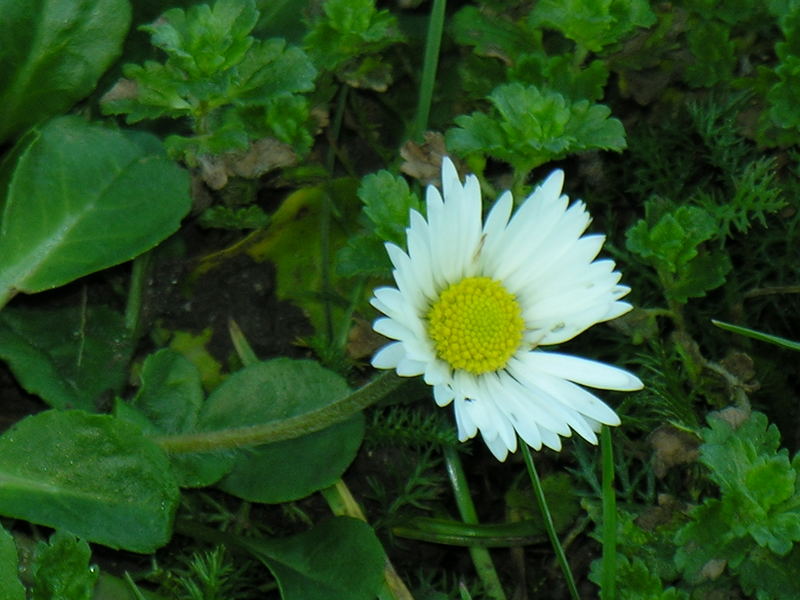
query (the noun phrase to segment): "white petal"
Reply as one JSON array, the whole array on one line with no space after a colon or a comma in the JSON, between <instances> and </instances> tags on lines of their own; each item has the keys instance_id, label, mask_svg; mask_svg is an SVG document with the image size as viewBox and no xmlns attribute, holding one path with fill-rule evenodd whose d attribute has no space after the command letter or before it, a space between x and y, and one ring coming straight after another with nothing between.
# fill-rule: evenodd
<instances>
[{"instance_id":1,"label":"white petal","mask_svg":"<svg viewBox=\"0 0 800 600\"><path fill-rule=\"evenodd\" d=\"M405 350L402 343L396 342L387 345L380 349L373 357L371 363L373 367L383 369L391 369L396 368L400 361L405 358Z\"/></svg>"},{"instance_id":2,"label":"white petal","mask_svg":"<svg viewBox=\"0 0 800 600\"><path fill-rule=\"evenodd\" d=\"M438 406L442 407L446 406L452 402L455 396L454 392L448 384L433 385L434 397L435 401Z\"/></svg>"},{"instance_id":3,"label":"white petal","mask_svg":"<svg viewBox=\"0 0 800 600\"><path fill-rule=\"evenodd\" d=\"M513 447L507 444L505 440L499 436L489 439L485 436L483 436L484 441L491 452L500 462L504 462L507 457L509 451L513 452L516 451L516 437L514 437Z\"/></svg>"},{"instance_id":4,"label":"white petal","mask_svg":"<svg viewBox=\"0 0 800 600\"><path fill-rule=\"evenodd\" d=\"M456 419L458 435L458 439L463 442L475 436L477 432L477 426L472 420L466 408L466 401L462 398L455 397L454 408Z\"/></svg>"},{"instance_id":5,"label":"white petal","mask_svg":"<svg viewBox=\"0 0 800 600\"><path fill-rule=\"evenodd\" d=\"M590 417L592 421L612 426L620 425L620 419L616 412L596 396L588 391L571 382L555 377L542 375L542 385L550 390L562 401L584 415Z\"/></svg>"},{"instance_id":6,"label":"white petal","mask_svg":"<svg viewBox=\"0 0 800 600\"><path fill-rule=\"evenodd\" d=\"M426 363L422 361L414 360L407 357L398 362L396 369L399 376L413 376L422 375L425 370Z\"/></svg>"},{"instance_id":7,"label":"white petal","mask_svg":"<svg viewBox=\"0 0 800 600\"><path fill-rule=\"evenodd\" d=\"M591 387L603 389L626 391L640 390L644 385L636 376L622 369L591 360L563 354L535 351L527 355L527 363L538 371Z\"/></svg>"},{"instance_id":8,"label":"white petal","mask_svg":"<svg viewBox=\"0 0 800 600\"><path fill-rule=\"evenodd\" d=\"M425 384L437 386L451 381L450 368L444 361L434 357L428 363L424 375Z\"/></svg>"}]
</instances>

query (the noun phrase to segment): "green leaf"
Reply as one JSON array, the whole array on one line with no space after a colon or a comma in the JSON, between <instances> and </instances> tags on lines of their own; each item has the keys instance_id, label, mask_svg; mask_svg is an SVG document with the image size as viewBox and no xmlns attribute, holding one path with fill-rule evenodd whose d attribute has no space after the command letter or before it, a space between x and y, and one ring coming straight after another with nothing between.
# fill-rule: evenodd
<instances>
[{"instance_id":1,"label":"green leaf","mask_svg":"<svg viewBox=\"0 0 800 600\"><path fill-rule=\"evenodd\" d=\"M340 249L336 257L336 273L343 277L369 276L386 277L390 276L392 267L383 243L374 234L359 234L351 237L344 248Z\"/></svg>"},{"instance_id":2,"label":"green leaf","mask_svg":"<svg viewBox=\"0 0 800 600\"><path fill-rule=\"evenodd\" d=\"M199 414L205 400L199 371L196 366L182 355L172 350L163 349L147 357L142 368L141 379L143 383L129 405L118 401L115 414L137 424L148 434L167 434L188 433L196 430ZM173 454L169 457L179 484L183 487L204 487L216 482L232 469L235 458L234 452L214 452Z\"/></svg>"},{"instance_id":3,"label":"green leaf","mask_svg":"<svg viewBox=\"0 0 800 600\"><path fill-rule=\"evenodd\" d=\"M375 0L328 0L323 5L324 15L314 22L304 40L304 47L316 65L327 71L335 71L349 62L363 56L378 53L390 45L403 40L394 15L386 10L377 10ZM385 79L380 79L380 86L386 85Z\"/></svg>"},{"instance_id":4,"label":"green leaf","mask_svg":"<svg viewBox=\"0 0 800 600\"><path fill-rule=\"evenodd\" d=\"M464 6L452 18L452 36L458 44L473 46L476 54L500 59L507 64L515 64L520 57L535 51L542 51L541 32L533 29L524 22L513 22L502 13L495 14L488 10L482 10L474 6Z\"/></svg>"},{"instance_id":5,"label":"green leaf","mask_svg":"<svg viewBox=\"0 0 800 600\"><path fill-rule=\"evenodd\" d=\"M297 438L240 451L232 472L218 484L222 489L239 497L252 501L277 503L304 497L335 482L354 459L363 437L363 415L357 416L318 432ZM198 431L216 431L243 427L283 420L321 408L348 395L350 390L343 378L312 361L280 358L248 366L229 377L209 398L201 414L198 426Z\"/></svg>"},{"instance_id":6,"label":"green leaf","mask_svg":"<svg viewBox=\"0 0 800 600\"><path fill-rule=\"evenodd\" d=\"M732 268L732 264L727 254L721 251L711 251L701 250L698 255L685 265L678 268L676 280L672 283L667 291L668 296L681 303L685 303L691 297L702 297L709 291L723 285L726 280L726 276Z\"/></svg>"},{"instance_id":7,"label":"green leaf","mask_svg":"<svg viewBox=\"0 0 800 600\"><path fill-rule=\"evenodd\" d=\"M409 216L411 209L421 211L421 204L415 193L411 192L404 177L396 176L385 170L376 173L365 176L362 181L357 193L363 204L365 213L373 223L375 231L380 239L393 242L401 246L405 245L405 230L409 222Z\"/></svg>"},{"instance_id":8,"label":"green leaf","mask_svg":"<svg viewBox=\"0 0 800 600\"><path fill-rule=\"evenodd\" d=\"M18 565L19 561L17 548L12 535L0 525L0 600L25 600L26 596L25 591L18 575Z\"/></svg>"},{"instance_id":9,"label":"green leaf","mask_svg":"<svg viewBox=\"0 0 800 600\"><path fill-rule=\"evenodd\" d=\"M49 542L39 541L35 548L32 569L33 573L32 600L91 600L99 572L96 567L90 567L91 550L86 542L62 531L58 531L50 537Z\"/></svg>"},{"instance_id":10,"label":"green leaf","mask_svg":"<svg viewBox=\"0 0 800 600\"><path fill-rule=\"evenodd\" d=\"M663 214L659 220L651 226L644 220L640 220L627 233L627 248L657 266L673 273L697 256L699 244L713 237L716 232L716 224L712 216L703 209L691 206L682 206L674 210Z\"/></svg>"},{"instance_id":11,"label":"green leaf","mask_svg":"<svg viewBox=\"0 0 800 600\"><path fill-rule=\"evenodd\" d=\"M122 44L130 23L131 5L125 0L75 0L68 2L57 0L0 0L0 74L0 143L39 121L67 110L76 102L90 93L100 77L121 52Z\"/></svg>"},{"instance_id":12,"label":"green leaf","mask_svg":"<svg viewBox=\"0 0 800 600\"><path fill-rule=\"evenodd\" d=\"M166 455L144 436L137 427L105 415L92 415L79 411L61 411L51 410L28 417L17 423L0 437L0 514L67 531L93 542L141 553L149 553L164 545L170 538L173 518L180 497Z\"/></svg>"},{"instance_id":13,"label":"green leaf","mask_svg":"<svg viewBox=\"0 0 800 600\"><path fill-rule=\"evenodd\" d=\"M124 262L151 248L176 230L190 207L188 174L163 155L160 142L148 134L115 131L87 123L76 117L60 117L36 130L32 140L22 152L11 177L0 229L0 307L15 290L30 293L62 285L84 275Z\"/></svg>"},{"instance_id":14,"label":"green leaf","mask_svg":"<svg viewBox=\"0 0 800 600\"><path fill-rule=\"evenodd\" d=\"M689 600L689 594L670 586L665 589L660 577L650 569L644 561L639 558L629 560L627 556L619 554L617 560L617 572L616 576L618 600ZM602 561L593 561L589 579L599 585L601 580L600 566Z\"/></svg>"},{"instance_id":15,"label":"green leaf","mask_svg":"<svg viewBox=\"0 0 800 600\"><path fill-rule=\"evenodd\" d=\"M256 43L237 68L237 76L227 91L226 98L241 106L263 105L281 95L309 91L313 89L316 70L305 53L297 47L287 47L284 40L277 38Z\"/></svg>"},{"instance_id":16,"label":"green leaf","mask_svg":"<svg viewBox=\"0 0 800 600\"><path fill-rule=\"evenodd\" d=\"M131 343L122 315L102 306L83 306L45 309L36 309L9 307L0 312L0 357L6 361L22 387L31 393L38 395L53 408L78 408L95 412L105 393L118 391L126 383L128 362L132 351Z\"/></svg>"},{"instance_id":17,"label":"green leaf","mask_svg":"<svg viewBox=\"0 0 800 600\"><path fill-rule=\"evenodd\" d=\"M543 53L526 54L516 57L515 64L508 70L508 75L511 80L535 86L540 89L548 88L561 94L572 101L583 100L598 100L603 97L605 87L610 71L603 60L595 60L587 65L576 65L571 54L548 56Z\"/></svg>"},{"instance_id":18,"label":"green leaf","mask_svg":"<svg viewBox=\"0 0 800 600\"><path fill-rule=\"evenodd\" d=\"M377 595L382 583L382 576L386 558L380 543L371 528L362 521L346 517L337 517L320 523L310 530L290 538L276 539L263 539L241 538L240 545L246 548L269 568L277 580L282 600L372 600Z\"/></svg>"},{"instance_id":19,"label":"green leaf","mask_svg":"<svg viewBox=\"0 0 800 600\"><path fill-rule=\"evenodd\" d=\"M751 539L734 534L731 530L731 526L739 517L732 510L730 506L717 499L706 499L703 504L692 509L690 513L691 521L678 530L675 537L675 543L679 546L675 555L675 563L689 583L698 583L707 577L703 569L710 563L721 561L738 565L755 545Z\"/></svg>"},{"instance_id":20,"label":"green leaf","mask_svg":"<svg viewBox=\"0 0 800 600\"><path fill-rule=\"evenodd\" d=\"M190 7L187 12L179 8L169 10L153 23L140 28L152 34L152 43L167 53L177 66L188 74L190 78L199 79L226 69L240 62L254 41L250 34L258 19L258 14L254 0L217 0L212 7L202 4Z\"/></svg>"},{"instance_id":21,"label":"green leaf","mask_svg":"<svg viewBox=\"0 0 800 600\"><path fill-rule=\"evenodd\" d=\"M758 340L774 344L791 350L800 351L800 342L790 340L751 329L712 319L712 323L716 326L731 332Z\"/></svg>"},{"instance_id":22,"label":"green leaf","mask_svg":"<svg viewBox=\"0 0 800 600\"><path fill-rule=\"evenodd\" d=\"M800 595L800 579L797 575L800 570L800 546L795 546L791 553L786 556L779 557L765 549L758 549L752 552L737 570L742 588L749 597L754 597L760 600L796 600Z\"/></svg>"},{"instance_id":23,"label":"green leaf","mask_svg":"<svg viewBox=\"0 0 800 600\"><path fill-rule=\"evenodd\" d=\"M620 41L638 27L648 27L656 22L656 17L646 0L539 0L528 18L532 26L544 26L561 31L564 36L574 41L580 46L594 52L600 51L606 46Z\"/></svg>"},{"instance_id":24,"label":"green leaf","mask_svg":"<svg viewBox=\"0 0 800 600\"><path fill-rule=\"evenodd\" d=\"M684 76L688 84L693 87L712 87L718 83L730 80L737 60L734 43L729 39L730 33L730 27L718 22L704 20L692 27L687 34L687 39L690 50L694 56L694 60L687 64Z\"/></svg>"},{"instance_id":25,"label":"green leaf","mask_svg":"<svg viewBox=\"0 0 800 600\"><path fill-rule=\"evenodd\" d=\"M610 117L610 111L607 107L582 100L571 103L561 93L517 83L498 86L489 96L494 112L459 116L455 120L458 127L447 131L447 146L456 152L464 155L483 154L508 162L518 171L526 173L537 166L573 153L591 149L623 150L626 146L624 129L620 121Z\"/></svg>"}]
</instances>

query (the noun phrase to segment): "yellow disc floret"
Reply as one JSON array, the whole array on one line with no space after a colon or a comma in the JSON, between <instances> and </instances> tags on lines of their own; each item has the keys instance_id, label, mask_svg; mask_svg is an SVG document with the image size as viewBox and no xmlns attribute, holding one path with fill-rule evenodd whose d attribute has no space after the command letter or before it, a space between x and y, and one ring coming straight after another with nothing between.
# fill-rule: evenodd
<instances>
[{"instance_id":1,"label":"yellow disc floret","mask_svg":"<svg viewBox=\"0 0 800 600\"><path fill-rule=\"evenodd\" d=\"M501 283L487 277L469 277L449 286L433 304L427 316L429 324L428 333L434 343L436 354L454 368L478 375L503 368L520 346L524 328L520 306L515 297L505 289Z\"/></svg>"}]
</instances>

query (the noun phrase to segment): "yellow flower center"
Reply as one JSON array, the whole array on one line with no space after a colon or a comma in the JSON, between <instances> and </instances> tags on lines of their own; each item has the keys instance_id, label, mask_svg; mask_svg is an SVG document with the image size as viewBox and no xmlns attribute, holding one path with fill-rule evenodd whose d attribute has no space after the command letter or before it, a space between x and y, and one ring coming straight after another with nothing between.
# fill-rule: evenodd
<instances>
[{"instance_id":1,"label":"yellow flower center","mask_svg":"<svg viewBox=\"0 0 800 600\"><path fill-rule=\"evenodd\" d=\"M486 277L470 277L453 284L443 291L431 308L427 316L429 323L428 334L433 341L437 355L455 369L460 369L476 375L500 369L505 365L521 344L524 327L520 306L515 297L504 288L501 283Z\"/></svg>"}]
</instances>

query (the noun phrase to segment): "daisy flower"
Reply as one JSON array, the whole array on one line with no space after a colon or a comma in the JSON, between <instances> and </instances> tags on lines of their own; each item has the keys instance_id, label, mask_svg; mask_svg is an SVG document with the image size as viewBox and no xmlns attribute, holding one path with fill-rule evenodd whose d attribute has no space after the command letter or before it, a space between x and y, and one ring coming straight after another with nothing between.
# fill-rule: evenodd
<instances>
[{"instance_id":1,"label":"daisy flower","mask_svg":"<svg viewBox=\"0 0 800 600\"><path fill-rule=\"evenodd\" d=\"M615 412L584 387L628 391L642 388L641 380L626 371L595 361L540 348L568 341L594 324L616 318L633 308L621 300L631 289L619 284L620 276L612 260L596 258L606 237L602 235L583 235L591 220L581 201L569 205L568 196L561 194L564 172L555 170L512 215L513 201L510 191L502 194L483 222L479 180L471 174L462 185L453 163L446 157L442 165L442 194L433 185L426 188L427 219L412 209L407 234L407 253L393 243L386 243L397 287L376 288L371 304L385 316L375 320L374 330L394 341L380 349L371 360L375 368L394 369L401 376L423 376L439 406L453 404L460 441L465 441L480 432L489 449L501 461L517 449L517 437L538 451L543 445L560 451L560 436L569 437L573 431L595 445L600 424L617 425L621 422Z\"/></svg>"}]
</instances>

